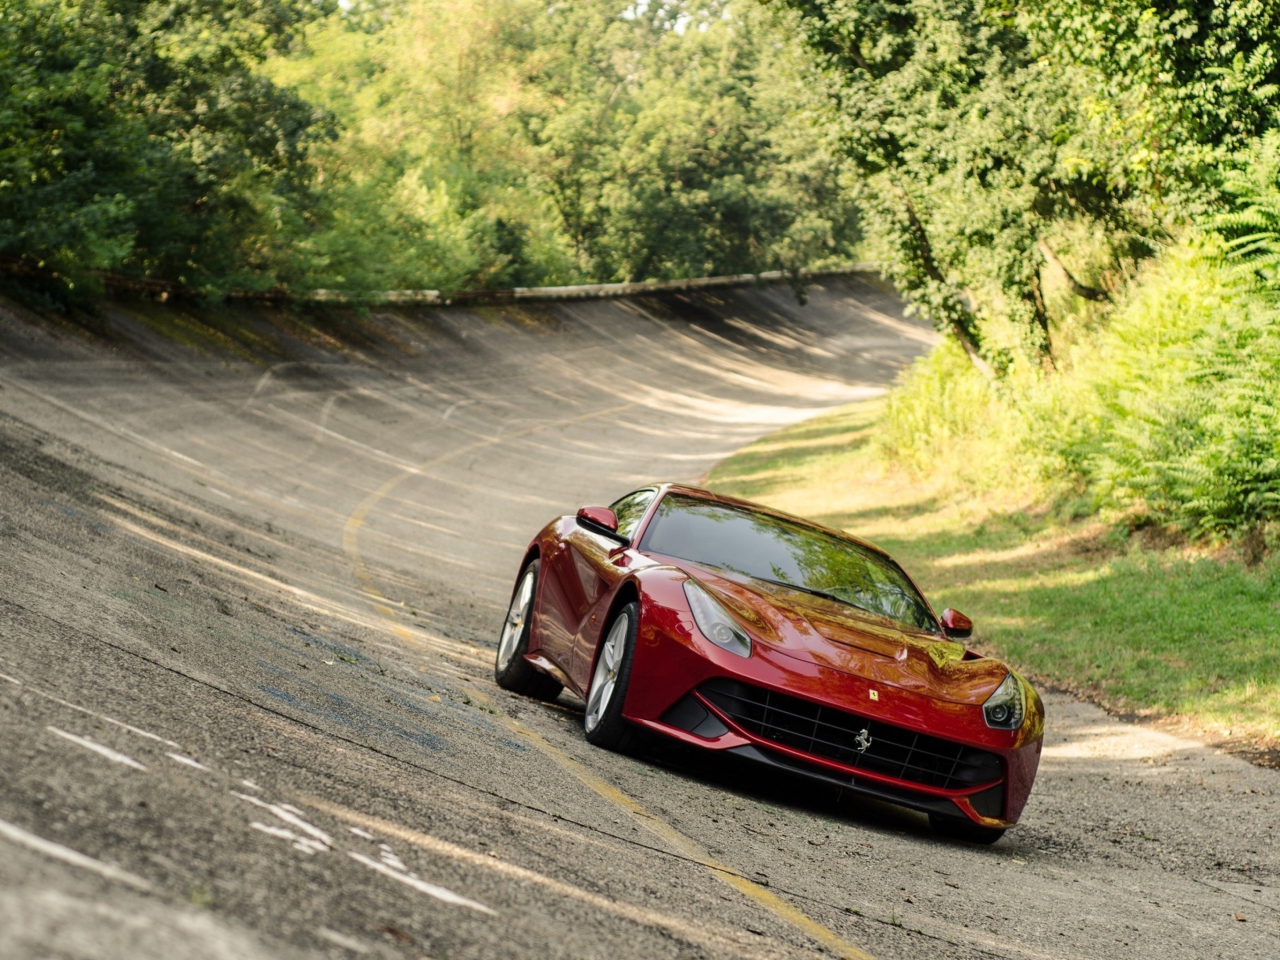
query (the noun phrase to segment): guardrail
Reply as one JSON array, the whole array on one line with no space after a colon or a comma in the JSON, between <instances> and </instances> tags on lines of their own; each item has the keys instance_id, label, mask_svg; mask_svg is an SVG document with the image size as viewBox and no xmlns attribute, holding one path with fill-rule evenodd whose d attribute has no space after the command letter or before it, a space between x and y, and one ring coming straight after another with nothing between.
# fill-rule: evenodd
<instances>
[{"instance_id":1,"label":"guardrail","mask_svg":"<svg viewBox=\"0 0 1280 960\"><path fill-rule=\"evenodd\" d=\"M856 273L879 272L879 263L855 263L839 269L816 271L801 270L797 273L780 271L678 280L540 287L521 287L508 289L465 291L410 290L373 292L355 292L320 290L294 295L288 299L307 302L360 304L379 303L426 305L443 305L484 302L535 301L557 301L581 299L604 299L664 292L679 292L710 288L772 283L793 279L810 280Z\"/></svg>"},{"instance_id":2,"label":"guardrail","mask_svg":"<svg viewBox=\"0 0 1280 960\"><path fill-rule=\"evenodd\" d=\"M875 262L860 262L829 270L769 271L758 273L673 280L479 290L442 291L436 290L350 291L320 289L295 292L277 288L262 291L234 290L220 295L227 300L273 303L446 305L473 303L497 303L519 301L559 301L585 299L604 299L657 293L811 280L857 273L878 273L882 264ZM198 300L210 298L210 294L172 281L127 276L104 271L92 271L109 291L143 296L162 302L172 299ZM18 258L0 258L0 274L32 278L58 276L47 272L44 267Z\"/></svg>"}]
</instances>

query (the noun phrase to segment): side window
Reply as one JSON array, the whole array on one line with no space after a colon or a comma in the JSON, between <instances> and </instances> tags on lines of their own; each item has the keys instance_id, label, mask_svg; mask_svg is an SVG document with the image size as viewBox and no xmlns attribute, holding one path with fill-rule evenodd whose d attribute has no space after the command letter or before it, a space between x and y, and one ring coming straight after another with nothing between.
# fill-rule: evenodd
<instances>
[{"instance_id":1,"label":"side window","mask_svg":"<svg viewBox=\"0 0 1280 960\"><path fill-rule=\"evenodd\" d=\"M618 534L628 538L632 538L647 508L654 498L656 491L651 489L645 489L627 495L614 503L611 507L618 519Z\"/></svg>"}]
</instances>

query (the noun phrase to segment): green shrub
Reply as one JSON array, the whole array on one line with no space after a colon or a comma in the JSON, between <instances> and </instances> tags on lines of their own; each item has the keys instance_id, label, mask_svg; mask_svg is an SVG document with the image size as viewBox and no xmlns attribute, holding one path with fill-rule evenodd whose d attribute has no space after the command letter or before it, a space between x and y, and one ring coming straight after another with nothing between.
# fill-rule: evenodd
<instances>
[{"instance_id":1,"label":"green shrub","mask_svg":"<svg viewBox=\"0 0 1280 960\"><path fill-rule=\"evenodd\" d=\"M962 350L950 340L912 366L887 402L878 441L883 455L917 473L946 472L956 484L973 488L1005 487L1043 496L1083 498L1109 519L1168 524L1195 534L1221 534L1258 527L1280 517L1280 320L1269 299L1224 256L1220 241L1202 238L1170 248L1138 277L1104 330L1077 341L1054 375L1015 367L993 386L972 368Z\"/></svg>"},{"instance_id":2,"label":"green shrub","mask_svg":"<svg viewBox=\"0 0 1280 960\"><path fill-rule=\"evenodd\" d=\"M1274 311L1207 250L1183 248L1171 252L1145 279L1103 338L1083 375L1091 382L1097 447L1087 464L1088 478L1100 506L1203 533L1257 525L1280 514L1280 329Z\"/></svg>"}]
</instances>

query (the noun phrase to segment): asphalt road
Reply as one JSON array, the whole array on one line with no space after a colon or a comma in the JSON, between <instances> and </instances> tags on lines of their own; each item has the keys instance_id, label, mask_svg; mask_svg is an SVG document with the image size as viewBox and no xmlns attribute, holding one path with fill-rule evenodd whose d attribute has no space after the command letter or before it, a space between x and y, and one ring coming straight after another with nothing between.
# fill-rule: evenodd
<instances>
[{"instance_id":1,"label":"asphalt road","mask_svg":"<svg viewBox=\"0 0 1280 960\"><path fill-rule=\"evenodd\" d=\"M931 338L876 287L850 279L828 283L801 309L784 287L527 308L455 309L330 318L313 334L284 317L255 318L235 337L194 313L114 309L84 327L41 320L0 303L0 957L139 958L804 957L1273 958L1280 956L1279 775L1052 693L1041 777L1020 826L990 849L938 840L919 815L753 774L674 749L631 759L588 747L574 701L545 705L508 696L490 681L494 640L524 543L546 519L656 479L695 479L741 443L828 406L877 393Z\"/></svg>"}]
</instances>

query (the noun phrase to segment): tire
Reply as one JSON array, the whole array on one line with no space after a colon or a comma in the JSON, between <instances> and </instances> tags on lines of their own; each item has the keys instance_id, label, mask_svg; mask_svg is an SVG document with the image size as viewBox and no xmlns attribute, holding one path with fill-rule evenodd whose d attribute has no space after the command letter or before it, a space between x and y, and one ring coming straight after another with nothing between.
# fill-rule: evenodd
<instances>
[{"instance_id":1,"label":"tire","mask_svg":"<svg viewBox=\"0 0 1280 960\"><path fill-rule=\"evenodd\" d=\"M634 659L639 616L639 603L632 602L619 609L606 630L599 646L591 682L587 692L587 707L584 713L584 731L587 741L601 748L624 752L637 742L637 731L622 715Z\"/></svg>"},{"instance_id":2,"label":"tire","mask_svg":"<svg viewBox=\"0 0 1280 960\"><path fill-rule=\"evenodd\" d=\"M992 845L1004 835L1006 828L985 827L963 818L930 813L929 819L932 829L940 835L952 839L983 845Z\"/></svg>"},{"instance_id":3,"label":"tire","mask_svg":"<svg viewBox=\"0 0 1280 960\"><path fill-rule=\"evenodd\" d=\"M495 680L500 687L518 694L542 700L555 700L563 688L559 682L535 669L524 657L527 653L540 561L534 558L522 571L516 585L500 636L495 662Z\"/></svg>"}]
</instances>

